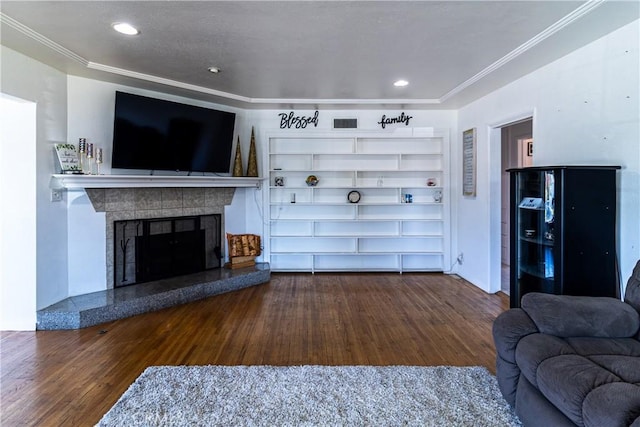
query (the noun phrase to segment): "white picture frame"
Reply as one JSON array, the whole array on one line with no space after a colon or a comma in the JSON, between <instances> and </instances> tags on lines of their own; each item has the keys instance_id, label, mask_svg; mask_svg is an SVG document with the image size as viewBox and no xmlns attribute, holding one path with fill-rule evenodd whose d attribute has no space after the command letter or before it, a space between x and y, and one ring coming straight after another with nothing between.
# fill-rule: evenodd
<instances>
[{"instance_id":1,"label":"white picture frame","mask_svg":"<svg viewBox=\"0 0 640 427\"><path fill-rule=\"evenodd\" d=\"M75 145L66 143L60 143L55 145L56 152L59 162L62 173L77 173L81 172L81 169L78 156L77 150Z\"/></svg>"}]
</instances>

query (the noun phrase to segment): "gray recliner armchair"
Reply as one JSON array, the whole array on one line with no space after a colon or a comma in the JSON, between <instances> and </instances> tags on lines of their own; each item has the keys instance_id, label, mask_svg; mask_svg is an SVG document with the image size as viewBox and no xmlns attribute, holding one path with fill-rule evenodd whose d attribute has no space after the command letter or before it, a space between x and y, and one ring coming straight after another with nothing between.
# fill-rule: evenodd
<instances>
[{"instance_id":1,"label":"gray recliner armchair","mask_svg":"<svg viewBox=\"0 0 640 427\"><path fill-rule=\"evenodd\" d=\"M573 296L530 293L523 295L520 308L511 309L498 316L493 325L493 334L497 352L497 378L502 394L516 412L525 426L589 426L600 427L627 426L640 427L640 261L638 261L626 286L624 302L614 298Z\"/></svg>"}]
</instances>

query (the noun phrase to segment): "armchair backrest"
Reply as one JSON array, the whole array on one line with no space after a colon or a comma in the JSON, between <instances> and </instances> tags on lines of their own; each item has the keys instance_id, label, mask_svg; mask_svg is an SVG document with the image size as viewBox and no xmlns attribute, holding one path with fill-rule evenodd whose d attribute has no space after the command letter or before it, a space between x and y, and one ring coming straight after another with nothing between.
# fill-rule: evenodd
<instances>
[{"instance_id":1,"label":"armchair backrest","mask_svg":"<svg viewBox=\"0 0 640 427\"><path fill-rule=\"evenodd\" d=\"M624 301L631 306L640 313L640 262L639 260L633 270L632 274L627 283L625 292L625 296Z\"/></svg>"}]
</instances>

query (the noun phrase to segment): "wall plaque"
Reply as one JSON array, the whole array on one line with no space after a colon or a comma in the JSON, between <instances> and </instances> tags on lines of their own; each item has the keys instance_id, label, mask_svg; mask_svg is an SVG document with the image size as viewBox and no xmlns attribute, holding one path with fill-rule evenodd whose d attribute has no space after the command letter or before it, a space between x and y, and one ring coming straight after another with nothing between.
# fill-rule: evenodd
<instances>
[{"instance_id":1,"label":"wall plaque","mask_svg":"<svg viewBox=\"0 0 640 427\"><path fill-rule=\"evenodd\" d=\"M476 129L472 128L463 132L462 145L463 145L462 156L462 162L463 160L462 169L463 175L462 180L463 192L463 196L469 196L476 197Z\"/></svg>"}]
</instances>

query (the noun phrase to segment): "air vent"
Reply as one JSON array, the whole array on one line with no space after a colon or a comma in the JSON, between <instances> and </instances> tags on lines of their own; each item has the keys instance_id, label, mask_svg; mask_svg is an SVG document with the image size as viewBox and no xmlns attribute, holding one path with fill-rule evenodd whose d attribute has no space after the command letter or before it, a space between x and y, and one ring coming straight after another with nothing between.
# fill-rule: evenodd
<instances>
[{"instance_id":1,"label":"air vent","mask_svg":"<svg viewBox=\"0 0 640 427\"><path fill-rule=\"evenodd\" d=\"M333 122L333 128L336 129L355 129L358 127L357 118L336 118Z\"/></svg>"}]
</instances>

